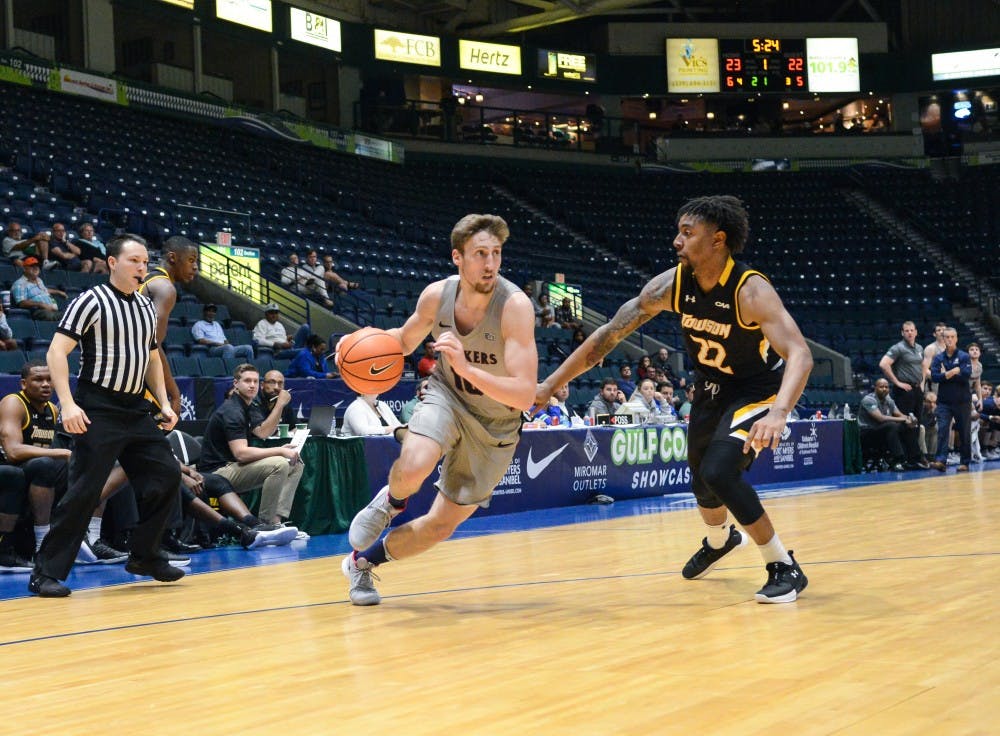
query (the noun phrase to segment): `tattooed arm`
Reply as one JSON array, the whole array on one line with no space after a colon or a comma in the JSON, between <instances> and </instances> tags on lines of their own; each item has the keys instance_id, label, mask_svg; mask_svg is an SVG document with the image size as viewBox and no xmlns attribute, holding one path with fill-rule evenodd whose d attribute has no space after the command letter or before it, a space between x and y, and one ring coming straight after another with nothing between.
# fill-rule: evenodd
<instances>
[{"instance_id":1,"label":"tattooed arm","mask_svg":"<svg viewBox=\"0 0 1000 736\"><path fill-rule=\"evenodd\" d=\"M537 386L535 406L544 406L555 389L580 375L599 363L626 337L659 313L671 309L672 291L676 269L671 269L656 276L647 283L638 296L623 304L611 320L594 331L554 372Z\"/></svg>"}]
</instances>

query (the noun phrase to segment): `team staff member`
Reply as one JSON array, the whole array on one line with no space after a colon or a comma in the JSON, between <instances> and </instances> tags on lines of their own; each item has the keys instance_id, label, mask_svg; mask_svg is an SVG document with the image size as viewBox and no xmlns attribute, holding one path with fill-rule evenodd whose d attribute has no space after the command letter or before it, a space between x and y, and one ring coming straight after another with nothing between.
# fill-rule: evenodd
<instances>
[{"instance_id":1,"label":"team staff member","mask_svg":"<svg viewBox=\"0 0 1000 736\"><path fill-rule=\"evenodd\" d=\"M952 422L958 435L958 450L961 458L956 472L968 472L971 459L971 426L972 394L970 382L972 371L970 354L957 348L958 337L955 328L945 327L942 333L944 348L935 354L931 361L930 372L931 381L938 385L938 402L936 410L938 438L937 453L934 461L930 463L931 467L941 472L946 470L946 459Z\"/></svg>"},{"instance_id":2,"label":"team staff member","mask_svg":"<svg viewBox=\"0 0 1000 736\"><path fill-rule=\"evenodd\" d=\"M729 552L745 543L744 534L728 523L729 510L758 545L769 579L755 597L761 604L794 602L808 582L791 553L784 548L755 490L742 475L760 449L778 446L789 414L804 389L813 363L807 344L771 284L762 274L733 259L745 246L749 233L748 216L741 202L733 196L708 196L687 201L678 212L678 232L672 243L680 264L650 280L637 297L625 303L610 322L600 327L538 386L536 404L545 405L554 390L598 363L629 334L664 310L679 313L685 344L698 375L688 434L693 491L708 534L681 573L688 580L702 577Z\"/></svg>"},{"instance_id":3,"label":"team staff member","mask_svg":"<svg viewBox=\"0 0 1000 736\"><path fill-rule=\"evenodd\" d=\"M202 473L211 472L228 480L238 494L261 487L259 518L268 524L281 524L289 517L298 485L304 469L297 450L289 444L279 447L255 447L250 444L254 438L265 439L273 433L291 396L287 390L282 390L267 417L262 416L257 400L259 389L259 371L253 364L240 364L234 371L233 392L209 417L202 442L202 452L197 468Z\"/></svg>"},{"instance_id":4,"label":"team staff member","mask_svg":"<svg viewBox=\"0 0 1000 736\"><path fill-rule=\"evenodd\" d=\"M137 291L147 273L148 257L144 239L128 234L114 238L107 246L110 281L87 290L69 304L46 354L53 384L60 401L64 429L76 437L70 462L67 493L53 511L51 528L36 555L34 571L28 585L29 591L44 597L62 597L70 594L70 589L59 582L67 577L88 527L89 520L116 459L129 477L138 498L140 522L133 531L127 571L137 575L148 575L165 582L177 581L185 572L170 565L160 550L160 542L180 480L180 470L161 428L169 431L178 420L168 401L156 339L156 311L151 300ZM68 356L79 343L81 350L81 365L76 395L70 392ZM143 393L147 385L161 406L162 423L157 427Z\"/></svg>"}]
</instances>

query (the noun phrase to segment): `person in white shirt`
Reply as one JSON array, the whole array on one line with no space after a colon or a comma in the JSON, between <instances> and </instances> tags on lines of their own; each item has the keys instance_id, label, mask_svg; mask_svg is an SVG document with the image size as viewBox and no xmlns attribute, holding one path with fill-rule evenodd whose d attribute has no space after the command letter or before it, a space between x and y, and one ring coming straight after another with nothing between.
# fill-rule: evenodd
<instances>
[{"instance_id":1,"label":"person in white shirt","mask_svg":"<svg viewBox=\"0 0 1000 736\"><path fill-rule=\"evenodd\" d=\"M378 394L358 394L357 398L350 404L345 412L343 423L343 434L357 436L382 435L392 433L401 423L386 403L378 401Z\"/></svg>"},{"instance_id":2,"label":"person in white shirt","mask_svg":"<svg viewBox=\"0 0 1000 736\"><path fill-rule=\"evenodd\" d=\"M292 253L289 257L288 265L281 270L281 283L307 295L316 297L328 308L333 306L333 301L329 298L322 272L318 274L304 264L300 264L298 254Z\"/></svg>"},{"instance_id":3,"label":"person in white shirt","mask_svg":"<svg viewBox=\"0 0 1000 736\"><path fill-rule=\"evenodd\" d=\"M280 320L280 306L273 302L264 307L264 317L254 327L252 333L253 338L257 345L269 348L275 353L292 348L292 341L288 337L284 326Z\"/></svg>"},{"instance_id":4,"label":"person in white shirt","mask_svg":"<svg viewBox=\"0 0 1000 736\"><path fill-rule=\"evenodd\" d=\"M630 414L640 420L644 420L648 417L653 418L664 416L673 416L673 410L665 405L661 405L656 396L655 386L653 380L647 378L640 381L636 390L629 399L617 410L615 414Z\"/></svg>"}]
</instances>

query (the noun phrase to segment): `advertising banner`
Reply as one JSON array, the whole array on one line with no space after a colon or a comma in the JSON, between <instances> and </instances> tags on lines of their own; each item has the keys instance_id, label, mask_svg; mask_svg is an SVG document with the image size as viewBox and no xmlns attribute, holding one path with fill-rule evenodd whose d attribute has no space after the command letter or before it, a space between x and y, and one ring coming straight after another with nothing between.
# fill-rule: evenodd
<instances>
[{"instance_id":1,"label":"advertising banner","mask_svg":"<svg viewBox=\"0 0 1000 736\"><path fill-rule=\"evenodd\" d=\"M719 55L718 38L667 38L666 43L666 64L668 93L711 93L720 91Z\"/></svg>"},{"instance_id":2,"label":"advertising banner","mask_svg":"<svg viewBox=\"0 0 1000 736\"><path fill-rule=\"evenodd\" d=\"M112 79L67 69L58 69L58 90L69 93L101 100L106 102L119 103L118 83Z\"/></svg>"},{"instance_id":3,"label":"advertising banner","mask_svg":"<svg viewBox=\"0 0 1000 736\"><path fill-rule=\"evenodd\" d=\"M691 478L687 460L687 425L672 426L595 427L525 431L507 471L496 488L488 508L477 511L477 516L585 504L599 493L620 500L691 492ZM842 423L838 421L803 421L790 424L777 453L764 452L754 463L747 476L751 483L771 483L834 476L842 473ZM399 455L399 444L389 437L366 437L366 457L372 496L385 484L391 465ZM437 495L433 485L440 475L435 470L408 504L403 520L424 514Z\"/></svg>"},{"instance_id":4,"label":"advertising banner","mask_svg":"<svg viewBox=\"0 0 1000 736\"><path fill-rule=\"evenodd\" d=\"M440 38L380 29L374 29L374 57L381 60L441 67L441 45Z\"/></svg>"}]
</instances>

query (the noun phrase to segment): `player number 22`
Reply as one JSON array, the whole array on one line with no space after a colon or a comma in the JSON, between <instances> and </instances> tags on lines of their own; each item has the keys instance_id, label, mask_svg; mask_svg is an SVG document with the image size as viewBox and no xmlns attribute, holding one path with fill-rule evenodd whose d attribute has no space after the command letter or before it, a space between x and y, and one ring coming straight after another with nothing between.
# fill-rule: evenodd
<instances>
[{"instance_id":1,"label":"player number 22","mask_svg":"<svg viewBox=\"0 0 1000 736\"><path fill-rule=\"evenodd\" d=\"M700 363L707 366L715 368L720 371L727 374L732 374L733 370L729 366L723 365L727 356L724 346L715 341L692 336L693 340L700 345L699 353L697 358Z\"/></svg>"}]
</instances>

